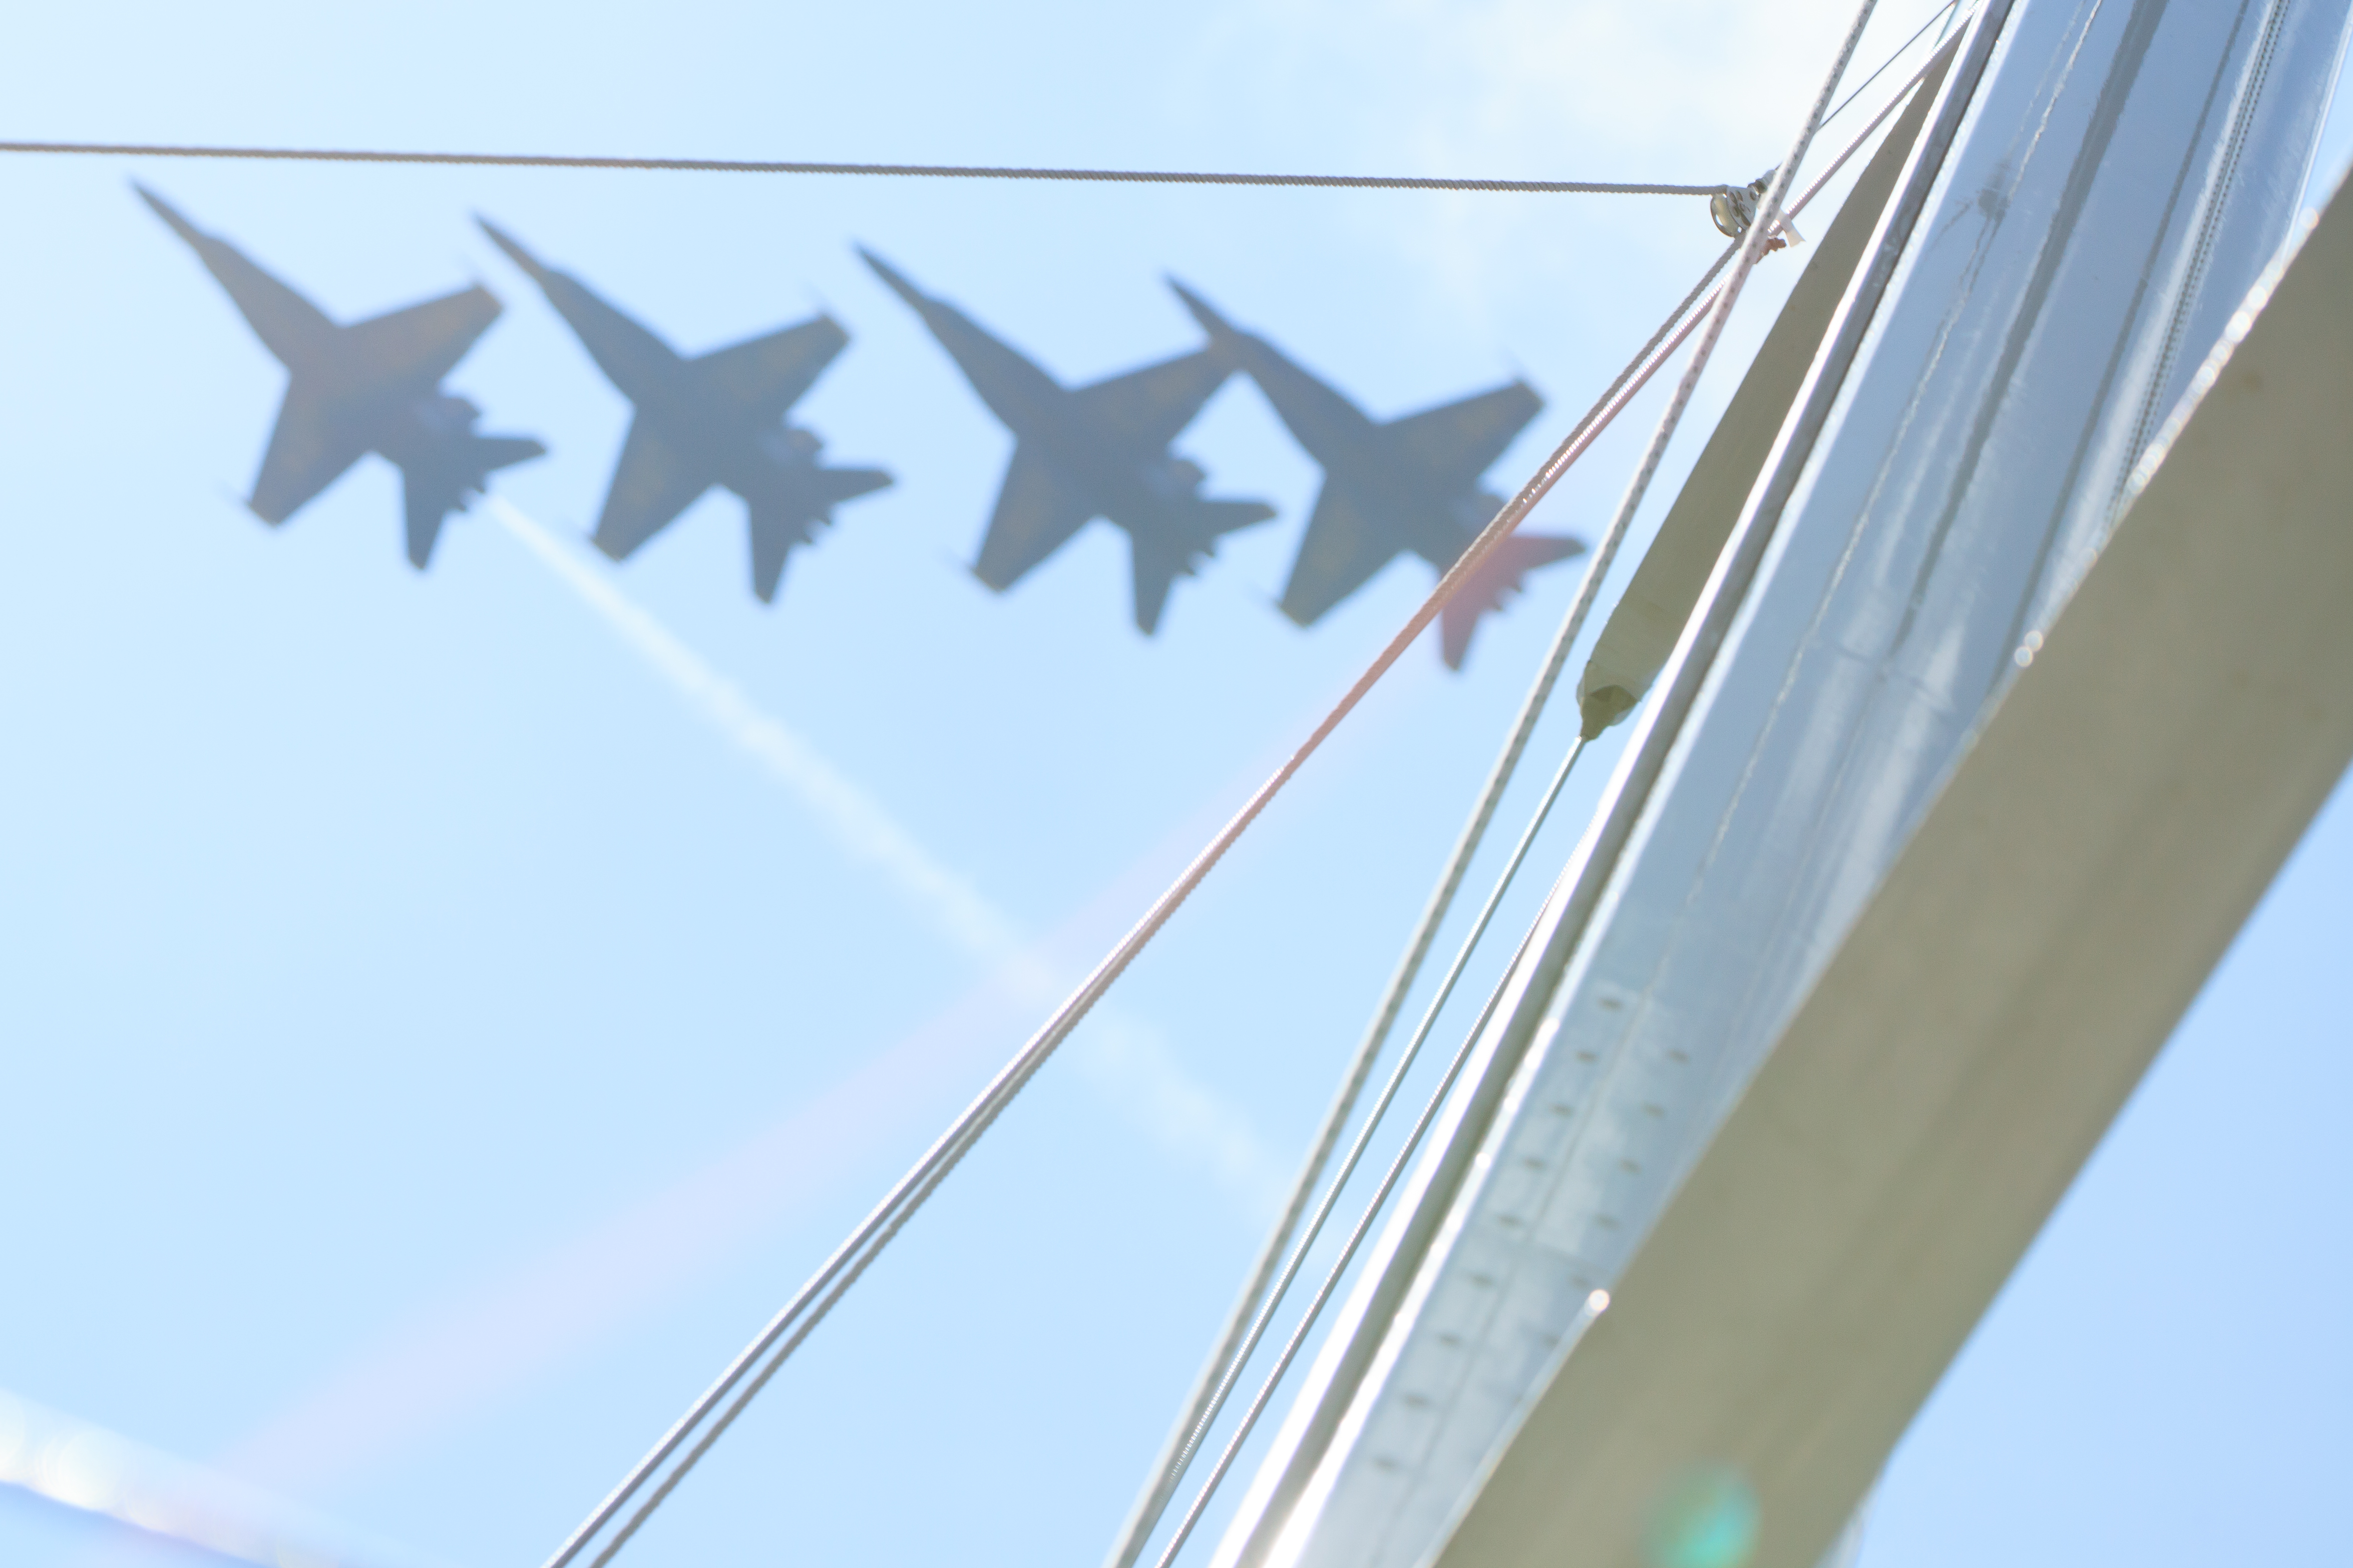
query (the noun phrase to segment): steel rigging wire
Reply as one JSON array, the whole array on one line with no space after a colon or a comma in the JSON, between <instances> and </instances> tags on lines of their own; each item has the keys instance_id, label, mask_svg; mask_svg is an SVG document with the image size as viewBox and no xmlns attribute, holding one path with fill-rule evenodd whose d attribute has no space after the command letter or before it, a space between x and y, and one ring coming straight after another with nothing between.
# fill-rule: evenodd
<instances>
[{"instance_id":1,"label":"steel rigging wire","mask_svg":"<svg viewBox=\"0 0 2353 1568\"><path fill-rule=\"evenodd\" d=\"M1948 20L1960 5L1960 0L1945 0L1929 16L1921 26L1890 54L1888 58L1843 99L1822 121L1820 129L1826 129L1898 59L1926 35L1930 27L1936 25L1941 17Z\"/></svg>"},{"instance_id":2,"label":"steel rigging wire","mask_svg":"<svg viewBox=\"0 0 2353 1568\"><path fill-rule=\"evenodd\" d=\"M906 164L883 163L745 160L353 149L280 148L193 143L142 143L18 140L0 142L0 154L147 157L206 160L537 168L585 171L743 174L1232 186L1532 194L1714 195L1734 189L1723 184L1492 179L1442 176L1405 176L1114 170L1020 166ZM1832 121L1959 0L1947 0L1822 122Z\"/></svg>"},{"instance_id":3,"label":"steel rigging wire","mask_svg":"<svg viewBox=\"0 0 2353 1568\"><path fill-rule=\"evenodd\" d=\"M1713 196L1731 188L1719 184L1492 179L1440 176L1401 176L1117 170L1015 166L951 165L377 150L249 147L188 143L125 143L37 141L0 141L0 153L168 158L231 161L526 168L587 171L853 176L1029 182L1561 195Z\"/></svg>"},{"instance_id":4,"label":"steel rigging wire","mask_svg":"<svg viewBox=\"0 0 2353 1568\"><path fill-rule=\"evenodd\" d=\"M1219 185L1242 187L1416 191L1505 194L1714 196L1736 188L1723 184L1216 172L1082 169L1078 168L444 152L405 150L263 147L197 143L145 143L19 140L0 142L0 153L26 155L144 157L224 161L534 168L579 171L731 174L1010 181L1016 182ZM1825 119L1833 120L1959 0L1948 0Z\"/></svg>"},{"instance_id":5,"label":"steel rigging wire","mask_svg":"<svg viewBox=\"0 0 2353 1568\"><path fill-rule=\"evenodd\" d=\"M1219 172L1121 170L1046 167L441 152L405 150L258 147L197 143L143 143L19 140L0 142L0 154L142 157L227 161L536 168L579 171L733 174L1011 181L1019 182L1218 185L1244 187L1461 192L1485 194L1605 195L1710 196L1736 188L1722 184ZM1958 0L1948 0L1826 119L1833 120Z\"/></svg>"},{"instance_id":6,"label":"steel rigging wire","mask_svg":"<svg viewBox=\"0 0 2353 1568\"><path fill-rule=\"evenodd\" d=\"M1268 1240L1116 1544L1105 1561L1105 1568L1133 1568L1226 1397L1224 1392L1264 1331L1253 1321L1272 1311L1323 1223L1322 1216L1355 1168L1355 1151L1334 1181L1324 1208L1288 1266L1283 1256L1415 982L1577 638L1609 563L1605 552L1588 563L1585 579L1442 872L1320 1128L1282 1214ZM1609 389L1584 426L1588 446L1697 329L1704 315L1683 319L1694 303L1736 252L1729 247ZM1788 209L1790 218L1802 212L1901 106L1936 64L1934 57L1902 85ZM1493 898L1499 898L1519 865L1517 853L1501 874ZM1890 58L1900 58L1936 19L1934 14ZM1388 1091L1367 1117L1367 1127L1382 1119ZM1419 1031L1406 1051L1417 1053L1423 1040ZM1279 1268L1285 1282L1267 1294ZM1551 808L1549 793L1538 816Z\"/></svg>"}]
</instances>

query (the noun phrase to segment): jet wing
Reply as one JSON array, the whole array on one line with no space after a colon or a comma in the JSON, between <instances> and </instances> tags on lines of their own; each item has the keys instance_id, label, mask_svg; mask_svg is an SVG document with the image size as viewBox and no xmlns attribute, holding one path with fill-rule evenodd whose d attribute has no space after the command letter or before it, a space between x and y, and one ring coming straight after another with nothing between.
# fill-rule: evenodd
<instances>
[{"instance_id":1,"label":"jet wing","mask_svg":"<svg viewBox=\"0 0 2353 1568\"><path fill-rule=\"evenodd\" d=\"M750 533L754 593L764 603L773 603L788 552L796 545L810 542L816 524L831 522L830 509L839 502L891 485L891 475L878 469L818 468L806 478L806 488L797 504L781 504L774 500L745 500Z\"/></svg>"},{"instance_id":2,"label":"jet wing","mask_svg":"<svg viewBox=\"0 0 2353 1568\"><path fill-rule=\"evenodd\" d=\"M1311 625L1343 599L1360 587L1400 552L1401 543L1375 528L1335 487L1326 482L1313 512L1279 606L1284 614L1302 626Z\"/></svg>"},{"instance_id":3,"label":"jet wing","mask_svg":"<svg viewBox=\"0 0 2353 1568\"><path fill-rule=\"evenodd\" d=\"M1544 405L1542 398L1524 382L1516 383L1390 422L1383 429L1416 465L1431 473L1449 493L1472 487Z\"/></svg>"},{"instance_id":4,"label":"jet wing","mask_svg":"<svg viewBox=\"0 0 2353 1568\"><path fill-rule=\"evenodd\" d=\"M592 542L614 560L624 559L671 521L714 482L706 470L690 461L641 418L632 422Z\"/></svg>"},{"instance_id":5,"label":"jet wing","mask_svg":"<svg viewBox=\"0 0 2353 1568\"><path fill-rule=\"evenodd\" d=\"M828 317L822 317L706 354L692 362L693 374L703 388L732 403L756 413L763 423L777 421L809 388L825 368L849 341L845 331Z\"/></svg>"},{"instance_id":6,"label":"jet wing","mask_svg":"<svg viewBox=\"0 0 2353 1568\"><path fill-rule=\"evenodd\" d=\"M459 292L388 313L343 328L339 342L339 378L370 388L400 386L432 387L446 377L501 312L499 301L480 285Z\"/></svg>"},{"instance_id":7,"label":"jet wing","mask_svg":"<svg viewBox=\"0 0 2353 1568\"><path fill-rule=\"evenodd\" d=\"M358 421L336 418L314 387L299 378L290 382L248 506L259 518L274 525L281 523L336 479L370 448Z\"/></svg>"},{"instance_id":8,"label":"jet wing","mask_svg":"<svg viewBox=\"0 0 2353 1568\"><path fill-rule=\"evenodd\" d=\"M1007 589L1065 542L1095 514L1092 505L1050 465L1024 447L1017 447L974 570L982 582L999 592Z\"/></svg>"},{"instance_id":9,"label":"jet wing","mask_svg":"<svg viewBox=\"0 0 2353 1568\"><path fill-rule=\"evenodd\" d=\"M1113 431L1123 445L1155 453L1169 446L1230 373L1229 363L1213 351L1206 349L1082 387L1072 395L1088 415Z\"/></svg>"},{"instance_id":10,"label":"jet wing","mask_svg":"<svg viewBox=\"0 0 2353 1568\"><path fill-rule=\"evenodd\" d=\"M333 321L297 291L257 265L228 243L201 230L154 193L133 182L136 192L196 253L272 354L288 366L313 370L337 329Z\"/></svg>"}]
</instances>

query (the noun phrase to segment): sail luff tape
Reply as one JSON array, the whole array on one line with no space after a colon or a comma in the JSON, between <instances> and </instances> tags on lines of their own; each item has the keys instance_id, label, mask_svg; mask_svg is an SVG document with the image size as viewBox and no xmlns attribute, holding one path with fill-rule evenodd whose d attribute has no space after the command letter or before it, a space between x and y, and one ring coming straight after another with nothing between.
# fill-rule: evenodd
<instances>
[{"instance_id":1,"label":"sail luff tape","mask_svg":"<svg viewBox=\"0 0 2353 1568\"><path fill-rule=\"evenodd\" d=\"M1572 742L1397 1062L1304 1233L1300 1237L1283 1269L1195 1427L1168 1483L1172 1493L1211 1427L1322 1231L1422 1049L1556 803L1586 743L1580 737ZM1166 1568L1196 1526L1335 1291L1458 1075L1481 1028L1474 1026L1449 1065L1323 1281L1180 1522L1158 1563ZM1500 988L1493 991L1479 1021L1493 1014Z\"/></svg>"},{"instance_id":2,"label":"sail luff tape","mask_svg":"<svg viewBox=\"0 0 2353 1568\"><path fill-rule=\"evenodd\" d=\"M1284 1377L1398 1184L1409 1168L1420 1142L1438 1116L1510 983L1511 966L1490 991L1489 999L1433 1089L1336 1258L1240 1420L1194 1502L1178 1523L1155 1568L1171 1568Z\"/></svg>"}]
</instances>

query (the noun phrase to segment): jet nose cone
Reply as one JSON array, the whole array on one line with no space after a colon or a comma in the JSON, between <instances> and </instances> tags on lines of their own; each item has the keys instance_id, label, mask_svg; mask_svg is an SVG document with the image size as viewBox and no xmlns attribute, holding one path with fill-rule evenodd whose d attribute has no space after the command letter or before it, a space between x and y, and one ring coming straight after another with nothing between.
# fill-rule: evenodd
<instances>
[{"instance_id":1,"label":"jet nose cone","mask_svg":"<svg viewBox=\"0 0 2353 1568\"><path fill-rule=\"evenodd\" d=\"M1172 275L1165 277L1165 280L1190 314L1207 330L1215 332L1224 326L1223 321L1203 299Z\"/></svg>"},{"instance_id":2,"label":"jet nose cone","mask_svg":"<svg viewBox=\"0 0 2353 1568\"><path fill-rule=\"evenodd\" d=\"M476 214L477 224L493 242L520 268L535 280L544 281L547 270L515 240L480 215Z\"/></svg>"},{"instance_id":3,"label":"jet nose cone","mask_svg":"<svg viewBox=\"0 0 2353 1568\"><path fill-rule=\"evenodd\" d=\"M1234 328L1203 299L1173 276L1165 278L1168 285L1202 329L1215 340L1229 339L1239 335Z\"/></svg>"},{"instance_id":4,"label":"jet nose cone","mask_svg":"<svg viewBox=\"0 0 2353 1568\"><path fill-rule=\"evenodd\" d=\"M895 292L920 309L926 301L919 289L908 279L871 250L860 245L856 250L869 267Z\"/></svg>"},{"instance_id":5,"label":"jet nose cone","mask_svg":"<svg viewBox=\"0 0 2353 1568\"><path fill-rule=\"evenodd\" d=\"M174 208L155 193L139 182L132 181L133 190L164 221L184 238L193 243L200 237L200 232Z\"/></svg>"},{"instance_id":6,"label":"jet nose cone","mask_svg":"<svg viewBox=\"0 0 2353 1568\"><path fill-rule=\"evenodd\" d=\"M1217 361L1229 370L1248 370L1250 356L1261 346L1260 340L1243 332L1219 315L1207 301L1172 276L1165 279L1208 337Z\"/></svg>"}]
</instances>

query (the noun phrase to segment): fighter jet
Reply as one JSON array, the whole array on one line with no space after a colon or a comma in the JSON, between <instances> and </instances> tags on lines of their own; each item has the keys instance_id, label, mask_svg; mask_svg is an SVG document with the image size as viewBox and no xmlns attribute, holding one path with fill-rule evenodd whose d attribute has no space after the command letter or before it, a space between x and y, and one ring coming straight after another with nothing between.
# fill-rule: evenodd
<instances>
[{"instance_id":1,"label":"fighter jet","mask_svg":"<svg viewBox=\"0 0 2353 1568\"><path fill-rule=\"evenodd\" d=\"M876 468L835 468L820 464L821 439L806 428L784 424L784 416L849 340L842 328L827 315L689 359L566 273L545 267L487 219L477 219L490 237L535 281L608 379L636 408L593 538L594 544L617 562L631 554L714 485L731 490L746 503L753 590L763 603L773 603L786 556L793 547L811 542L816 526L829 523L835 504L890 486L892 475Z\"/></svg>"},{"instance_id":2,"label":"fighter jet","mask_svg":"<svg viewBox=\"0 0 2353 1568\"><path fill-rule=\"evenodd\" d=\"M1096 517L1106 517L1130 536L1135 625L1147 636L1155 633L1175 577L1194 573L1222 534L1270 519L1274 510L1258 501L1205 499L1198 493L1207 476L1198 466L1167 449L1232 370L1220 357L1203 350L1071 390L944 301L927 297L876 256L860 252L884 282L913 307L996 416L1014 433L1017 445L974 571L992 589L1004 592Z\"/></svg>"},{"instance_id":3,"label":"fighter jet","mask_svg":"<svg viewBox=\"0 0 2353 1568\"><path fill-rule=\"evenodd\" d=\"M228 244L196 228L154 193L134 184L139 195L197 254L290 376L286 395L248 506L263 521L280 525L370 450L390 460L403 472L407 558L420 571L427 564L444 519L483 490L490 471L544 454L543 444L528 437L477 435L472 428L480 413L471 402L439 390L439 384L501 310L499 302L480 286L350 325L340 325Z\"/></svg>"},{"instance_id":4,"label":"fighter jet","mask_svg":"<svg viewBox=\"0 0 2353 1568\"><path fill-rule=\"evenodd\" d=\"M1279 605L1283 612L1303 627L1312 624L1402 552L1412 552L1443 574L1503 506L1503 499L1479 487L1479 479L1542 406L1540 396L1523 381L1385 423L1377 422L1260 337L1234 328L1197 295L1171 279L1171 286L1210 337L1212 350L1256 382L1294 438L1324 469L1324 482ZM1529 570L1580 553L1586 546L1575 538L1516 533L1502 542L1443 609L1440 651L1449 668L1460 669L1480 616L1501 609Z\"/></svg>"}]
</instances>

